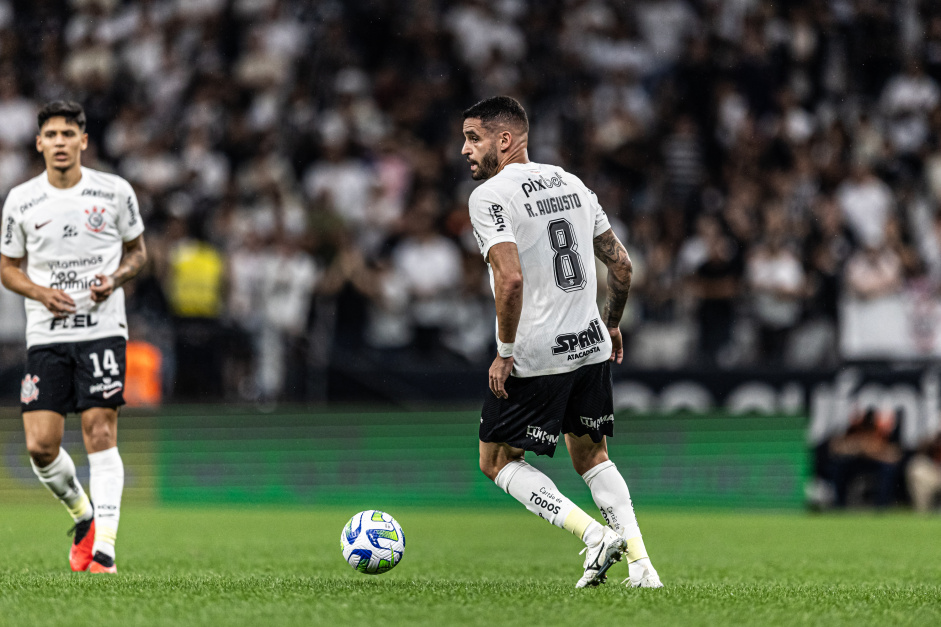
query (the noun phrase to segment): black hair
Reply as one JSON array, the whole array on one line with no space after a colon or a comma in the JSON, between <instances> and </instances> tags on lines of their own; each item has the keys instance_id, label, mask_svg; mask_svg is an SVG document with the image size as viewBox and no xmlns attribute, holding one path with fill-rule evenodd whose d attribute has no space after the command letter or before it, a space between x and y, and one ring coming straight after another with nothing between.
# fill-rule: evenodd
<instances>
[{"instance_id":1,"label":"black hair","mask_svg":"<svg viewBox=\"0 0 941 627\"><path fill-rule=\"evenodd\" d=\"M37 117L38 126L40 131L45 123L50 119L54 117L61 117L65 118L66 122L77 124L84 134L86 127L86 116L82 106L76 102L70 101L57 100L46 103L39 111Z\"/></svg>"},{"instance_id":2,"label":"black hair","mask_svg":"<svg viewBox=\"0 0 941 627\"><path fill-rule=\"evenodd\" d=\"M513 98L508 96L496 96L479 102L465 110L463 114L463 119L478 118L486 128L493 121L506 123L522 127L523 132L528 133L529 125L527 114L521 104Z\"/></svg>"}]
</instances>

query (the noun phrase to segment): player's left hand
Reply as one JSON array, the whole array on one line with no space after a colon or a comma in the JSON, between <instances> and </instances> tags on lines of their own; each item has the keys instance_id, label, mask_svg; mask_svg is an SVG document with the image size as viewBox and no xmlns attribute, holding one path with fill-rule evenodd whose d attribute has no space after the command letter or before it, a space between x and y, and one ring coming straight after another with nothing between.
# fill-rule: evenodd
<instances>
[{"instance_id":1,"label":"player's left hand","mask_svg":"<svg viewBox=\"0 0 941 627\"><path fill-rule=\"evenodd\" d=\"M514 362L512 355L505 359L499 355L497 355L489 370L489 385L492 392L497 398L507 399L508 395L505 389L504 385L512 370Z\"/></svg>"},{"instance_id":2,"label":"player's left hand","mask_svg":"<svg viewBox=\"0 0 941 627\"><path fill-rule=\"evenodd\" d=\"M115 287L113 278L108 275L95 274L96 283L92 284L90 288L92 300L97 303L105 301L112 293Z\"/></svg>"},{"instance_id":3,"label":"player's left hand","mask_svg":"<svg viewBox=\"0 0 941 627\"><path fill-rule=\"evenodd\" d=\"M609 360L621 365L623 358L623 339L619 328L609 328L608 329L612 342L612 353Z\"/></svg>"}]
</instances>

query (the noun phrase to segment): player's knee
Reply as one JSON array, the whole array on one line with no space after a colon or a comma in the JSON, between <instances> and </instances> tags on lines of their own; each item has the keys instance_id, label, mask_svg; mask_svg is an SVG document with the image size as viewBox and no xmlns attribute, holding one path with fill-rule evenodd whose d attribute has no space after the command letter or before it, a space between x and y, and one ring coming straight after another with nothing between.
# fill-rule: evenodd
<instances>
[{"instance_id":1,"label":"player's knee","mask_svg":"<svg viewBox=\"0 0 941 627\"><path fill-rule=\"evenodd\" d=\"M58 442L31 439L27 441L27 451L36 466L41 468L46 466L56 459L59 453L60 443Z\"/></svg>"},{"instance_id":2,"label":"player's knee","mask_svg":"<svg viewBox=\"0 0 941 627\"><path fill-rule=\"evenodd\" d=\"M89 444L96 450L103 450L115 445L116 437L114 426L108 420L98 420L89 423L83 426L85 437Z\"/></svg>"},{"instance_id":3,"label":"player's knee","mask_svg":"<svg viewBox=\"0 0 941 627\"><path fill-rule=\"evenodd\" d=\"M479 461L479 466L482 473L492 481L495 481L497 475L501 469L493 460L481 457Z\"/></svg>"}]
</instances>

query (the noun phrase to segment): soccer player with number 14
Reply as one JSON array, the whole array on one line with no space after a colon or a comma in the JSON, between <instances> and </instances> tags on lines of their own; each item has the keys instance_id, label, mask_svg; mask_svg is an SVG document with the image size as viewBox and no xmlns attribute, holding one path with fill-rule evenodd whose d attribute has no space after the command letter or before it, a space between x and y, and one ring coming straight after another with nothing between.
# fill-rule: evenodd
<instances>
[{"instance_id":1,"label":"soccer player with number 14","mask_svg":"<svg viewBox=\"0 0 941 627\"><path fill-rule=\"evenodd\" d=\"M630 286L632 268L626 250L614 234L596 197L577 177L555 166L530 162L527 151L529 125L525 109L514 99L502 96L482 101L463 112L464 155L470 163L472 178L486 181L471 193L469 208L475 236L489 268L496 308L498 353L489 371L490 396L483 404L479 434L480 467L484 474L535 514L579 537L586 545L583 575L575 587L593 587L605 581L607 569L626 554L629 568L628 586L654 588L663 587L646 551L626 483L607 454L606 436L613 435L613 405L610 363L624 357L619 325ZM562 494L548 477L524 460L525 451L552 455L562 433L575 468L587 484L608 525L601 525ZM595 267L592 257L582 258L592 245L596 256L608 267L607 299L603 314L597 308Z\"/></svg>"},{"instance_id":2,"label":"soccer player with number 14","mask_svg":"<svg viewBox=\"0 0 941 627\"><path fill-rule=\"evenodd\" d=\"M71 570L98 573L115 573L115 545L125 473L117 445L117 415L123 400L127 330L122 284L133 278L147 261L142 224L134 191L124 178L82 167L81 152L88 146L84 109L75 102L54 101L39 110L36 146L46 162L45 172L11 190L3 206L0 251L0 279L6 288L26 297L27 331L26 373L21 386L21 404L28 452L33 470L41 482L61 501L74 520L74 537L69 556ZM78 481L73 460L61 446L66 414L79 413L90 470L91 501Z\"/></svg>"}]
</instances>

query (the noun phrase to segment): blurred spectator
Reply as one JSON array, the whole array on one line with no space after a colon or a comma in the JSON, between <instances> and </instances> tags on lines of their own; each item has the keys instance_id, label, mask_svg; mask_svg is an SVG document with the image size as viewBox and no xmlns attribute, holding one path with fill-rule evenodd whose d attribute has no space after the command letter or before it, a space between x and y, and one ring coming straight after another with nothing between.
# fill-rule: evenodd
<instances>
[{"instance_id":1,"label":"blurred spectator","mask_svg":"<svg viewBox=\"0 0 941 627\"><path fill-rule=\"evenodd\" d=\"M324 145L326 160L313 163L304 176L304 188L308 197L315 205L323 207L337 216L354 232L359 232L359 228L367 225L367 208L375 193L374 188L378 183L371 168L365 162L350 155L347 141L337 138Z\"/></svg>"},{"instance_id":2,"label":"blurred spectator","mask_svg":"<svg viewBox=\"0 0 941 627\"><path fill-rule=\"evenodd\" d=\"M275 245L261 258L262 318L260 332L257 336L256 352L259 358L257 386L260 399L269 401L278 399L286 389L293 400L302 400L307 371L302 343L306 340L312 296L317 283L319 273L313 258L301 247L296 239L284 235L276 239Z\"/></svg>"},{"instance_id":3,"label":"blurred spectator","mask_svg":"<svg viewBox=\"0 0 941 627\"><path fill-rule=\"evenodd\" d=\"M697 316L700 355L706 365L714 365L722 362L721 351L727 347L732 337L734 318L735 299L738 293L742 272L740 260L731 241L722 233L718 222L711 218L703 230L704 257L692 275L690 282L694 296L698 299Z\"/></svg>"},{"instance_id":4,"label":"blurred spectator","mask_svg":"<svg viewBox=\"0 0 941 627\"><path fill-rule=\"evenodd\" d=\"M843 290L844 268L854 249L854 237L845 224L840 210L833 198L824 196L819 198L812 210L813 217L812 226L807 242L809 261L807 268L809 296L805 310L806 324L804 341L794 350L792 364L806 366L835 366L838 362L838 328L840 301Z\"/></svg>"},{"instance_id":5,"label":"blurred spectator","mask_svg":"<svg viewBox=\"0 0 941 627\"><path fill-rule=\"evenodd\" d=\"M846 284L852 296L865 300L877 299L897 293L902 285L903 273L900 259L886 244L871 245L853 254L847 263L846 270Z\"/></svg>"},{"instance_id":6,"label":"blurred spectator","mask_svg":"<svg viewBox=\"0 0 941 627\"><path fill-rule=\"evenodd\" d=\"M33 102L23 96L14 81L14 76L0 77L0 117L4 122L0 127L0 144L21 147L31 144L36 134L36 107Z\"/></svg>"},{"instance_id":7,"label":"blurred spectator","mask_svg":"<svg viewBox=\"0 0 941 627\"><path fill-rule=\"evenodd\" d=\"M798 258L786 247L783 233L771 233L763 244L756 246L748 256L745 273L753 295L754 312L758 327L759 344L762 357L770 363L778 363L783 360L790 333L800 320L802 312L802 298L806 288L804 271Z\"/></svg>"},{"instance_id":8,"label":"blurred spectator","mask_svg":"<svg viewBox=\"0 0 941 627\"><path fill-rule=\"evenodd\" d=\"M866 164L858 163L853 166L852 176L842 183L837 192L837 198L848 225L858 240L866 245L879 245L884 237L885 225L894 206L891 191L887 185L876 176Z\"/></svg>"},{"instance_id":9,"label":"blurred spectator","mask_svg":"<svg viewBox=\"0 0 941 627\"><path fill-rule=\"evenodd\" d=\"M881 508L888 507L895 502L903 453L897 443L897 416L892 412L869 410L853 420L845 434L833 438L829 444L831 475L835 491L835 506L840 507L869 503Z\"/></svg>"},{"instance_id":10,"label":"blurred spectator","mask_svg":"<svg viewBox=\"0 0 941 627\"><path fill-rule=\"evenodd\" d=\"M892 78L885 87L881 97L881 105L887 117L889 141L899 154L910 154L918 152L923 146L928 134L928 114L938 106L941 93L936 82L924 73L921 63L915 59L908 59L905 72Z\"/></svg>"},{"instance_id":11,"label":"blurred spectator","mask_svg":"<svg viewBox=\"0 0 941 627\"><path fill-rule=\"evenodd\" d=\"M703 180L705 171L699 135L694 121L688 116L680 116L675 124L673 133L666 139L663 145L664 159L668 188L674 202L681 207L685 207L690 198L695 194Z\"/></svg>"},{"instance_id":12,"label":"blurred spectator","mask_svg":"<svg viewBox=\"0 0 941 627\"><path fill-rule=\"evenodd\" d=\"M921 512L928 512L936 509L941 498L941 433L939 433L909 460L906 470L907 487L915 510Z\"/></svg>"},{"instance_id":13,"label":"blurred spectator","mask_svg":"<svg viewBox=\"0 0 941 627\"><path fill-rule=\"evenodd\" d=\"M399 286L408 296L412 327L415 334L415 345L424 353L435 351L440 345L442 333L452 322L452 311L454 300L461 285L462 265L460 250L454 242L440 234L435 226L437 209L435 194L428 192L423 192L414 206L404 217L406 235L393 249L391 257L393 270L399 278Z\"/></svg>"},{"instance_id":14,"label":"blurred spectator","mask_svg":"<svg viewBox=\"0 0 941 627\"><path fill-rule=\"evenodd\" d=\"M170 239L167 281L167 293L176 333L176 379L175 392L178 398L191 401L206 397L221 398L223 375L221 341L224 330L220 323L224 305L225 269L223 258L212 245L191 236L183 219L175 217L167 231Z\"/></svg>"},{"instance_id":15,"label":"blurred spectator","mask_svg":"<svg viewBox=\"0 0 941 627\"><path fill-rule=\"evenodd\" d=\"M495 5L481 0L470 0L465 2L457 3L450 9L445 17L445 22L455 39L461 59L474 69L479 69L492 58L493 53L498 53L506 62L511 64L523 58L526 50L525 39L523 33L510 15L505 13L501 15ZM504 9L512 5L503 4L499 6Z\"/></svg>"}]
</instances>

